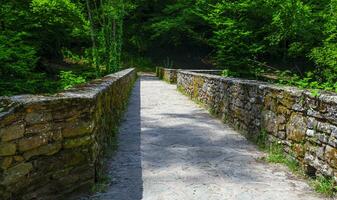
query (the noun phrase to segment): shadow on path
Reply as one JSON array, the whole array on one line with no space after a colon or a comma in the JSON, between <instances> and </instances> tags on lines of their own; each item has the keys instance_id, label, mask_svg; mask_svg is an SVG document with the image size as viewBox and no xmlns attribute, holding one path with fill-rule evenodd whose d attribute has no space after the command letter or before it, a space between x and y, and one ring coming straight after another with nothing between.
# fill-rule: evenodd
<instances>
[{"instance_id":1,"label":"shadow on path","mask_svg":"<svg viewBox=\"0 0 337 200\"><path fill-rule=\"evenodd\" d=\"M224 124L219 120L213 118L203 109L197 106L186 97L176 92L176 86L165 83L152 76L144 75L135 85L125 117L120 129L118 140L119 148L109 163L111 183L107 192L94 195L89 199L98 200L238 200L271 200L312 200L321 199L313 193L305 182L294 177L285 167L264 163L257 159L264 155L241 135Z\"/></svg>"},{"instance_id":2,"label":"shadow on path","mask_svg":"<svg viewBox=\"0 0 337 200\"><path fill-rule=\"evenodd\" d=\"M140 90L140 80L137 81L130 97L128 108L126 112L120 127L117 142L118 140L118 147L116 151L108 162L108 166L110 183L106 192L102 193L98 193L88 198L91 200L141 200L143 191L141 160L140 143L141 145L140 136L141 128L140 105L141 101Z\"/></svg>"}]
</instances>

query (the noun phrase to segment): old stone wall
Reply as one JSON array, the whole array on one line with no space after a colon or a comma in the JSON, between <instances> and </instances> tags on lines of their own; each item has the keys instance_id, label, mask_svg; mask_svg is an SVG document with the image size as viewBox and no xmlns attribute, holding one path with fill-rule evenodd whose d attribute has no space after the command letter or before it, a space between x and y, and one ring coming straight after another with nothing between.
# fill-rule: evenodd
<instances>
[{"instance_id":1,"label":"old stone wall","mask_svg":"<svg viewBox=\"0 0 337 200\"><path fill-rule=\"evenodd\" d=\"M136 78L135 69L128 69L74 88L52 96L43 96L29 95L0 98L0 199L21 199L25 200L32 199L66 199L69 194L83 190L89 191L101 169L104 149L115 139L115 131L127 101L129 92Z\"/></svg>"},{"instance_id":2,"label":"old stone wall","mask_svg":"<svg viewBox=\"0 0 337 200\"><path fill-rule=\"evenodd\" d=\"M157 67L156 70L157 77L158 77L163 80L169 83L172 83L170 84L176 83L177 79L177 73L178 69L169 69L161 67Z\"/></svg>"},{"instance_id":3,"label":"old stone wall","mask_svg":"<svg viewBox=\"0 0 337 200\"><path fill-rule=\"evenodd\" d=\"M249 137L256 138L263 130L267 133L270 140L279 142L284 145L284 150L295 158L311 173L321 174L333 177L337 180L337 94L321 92L320 97L315 97L308 91L298 89L293 87L279 86L252 80L245 80L234 78L226 78L213 75L209 75L187 71L179 71L177 77L177 86L179 90L206 106L211 112L223 120L237 130Z\"/></svg>"},{"instance_id":4,"label":"old stone wall","mask_svg":"<svg viewBox=\"0 0 337 200\"><path fill-rule=\"evenodd\" d=\"M165 81L172 84L177 83L177 75L178 71L183 70L181 69L170 69L161 67L157 67L156 70L156 76ZM190 69L192 70L184 70L186 71L195 72L205 74L219 75L221 74L221 70L196 70Z\"/></svg>"}]
</instances>

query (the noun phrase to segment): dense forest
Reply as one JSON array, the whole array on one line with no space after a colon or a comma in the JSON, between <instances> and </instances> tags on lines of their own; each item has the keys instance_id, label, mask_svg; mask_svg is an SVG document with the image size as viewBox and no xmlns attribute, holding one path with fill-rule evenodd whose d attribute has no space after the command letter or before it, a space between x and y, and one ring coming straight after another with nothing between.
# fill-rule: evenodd
<instances>
[{"instance_id":1,"label":"dense forest","mask_svg":"<svg viewBox=\"0 0 337 200\"><path fill-rule=\"evenodd\" d=\"M169 59L171 50L175 48L184 48L194 52L199 51L204 55L203 62L214 67L224 69L223 76L243 76L243 71L257 78L262 73L277 75L276 82L294 85L305 88L337 91L337 0L322 0L318 1L308 0L185 0L139 0L135 1L121 0L10 0L0 3L0 91L2 95L24 93L52 92L116 71L125 66L143 67L152 65L149 52L167 48L167 55L163 55L163 65L175 66Z\"/></svg>"},{"instance_id":2,"label":"dense forest","mask_svg":"<svg viewBox=\"0 0 337 200\"><path fill-rule=\"evenodd\" d=\"M81 0L27 0L23 1L13 0L1 1L0 10L0 91L2 95L7 95L25 93L54 92L60 89L64 89L93 78L116 71L120 68L123 27L123 20L125 13L125 3L121 0L101 0L97 1Z\"/></svg>"}]
</instances>

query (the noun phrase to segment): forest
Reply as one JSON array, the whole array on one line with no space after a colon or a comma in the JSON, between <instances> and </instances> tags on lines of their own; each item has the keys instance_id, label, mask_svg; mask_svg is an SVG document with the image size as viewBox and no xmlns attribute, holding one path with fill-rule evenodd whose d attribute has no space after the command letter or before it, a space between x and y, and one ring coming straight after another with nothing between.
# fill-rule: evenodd
<instances>
[{"instance_id":1,"label":"forest","mask_svg":"<svg viewBox=\"0 0 337 200\"><path fill-rule=\"evenodd\" d=\"M234 0L112 0L9 0L1 2L0 9L0 95L10 95L32 93L52 93L119 70L126 67L136 67L140 70L154 70L154 66L161 65L168 67L175 67L174 55L180 49L187 50L186 59L195 54L201 55L201 62L207 67L223 69L223 76L233 76L262 79L262 75L271 75L274 82L306 88L316 92L322 90L337 92L337 0ZM157 51L162 52L158 59L152 54Z\"/></svg>"}]
</instances>

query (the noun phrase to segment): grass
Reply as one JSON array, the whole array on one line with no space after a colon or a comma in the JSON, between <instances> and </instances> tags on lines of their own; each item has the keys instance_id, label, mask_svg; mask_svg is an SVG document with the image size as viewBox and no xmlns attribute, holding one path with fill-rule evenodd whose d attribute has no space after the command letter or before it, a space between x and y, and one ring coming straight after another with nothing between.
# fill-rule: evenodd
<instances>
[{"instance_id":1,"label":"grass","mask_svg":"<svg viewBox=\"0 0 337 200\"><path fill-rule=\"evenodd\" d=\"M337 187L334 182L331 178L329 178L322 176L317 176L316 179L314 179L310 181L310 185L313 187L316 192L323 194L327 196L332 196L336 195Z\"/></svg>"},{"instance_id":2,"label":"grass","mask_svg":"<svg viewBox=\"0 0 337 200\"><path fill-rule=\"evenodd\" d=\"M278 163L286 165L289 169L292 172L298 175L303 175L305 174L296 160L290 156L287 156L284 152L283 147L281 144L277 144L277 143L275 144L271 144L269 147L268 151L268 155L266 159L268 163Z\"/></svg>"},{"instance_id":3,"label":"grass","mask_svg":"<svg viewBox=\"0 0 337 200\"><path fill-rule=\"evenodd\" d=\"M309 180L309 184L316 192L328 197L331 197L337 194L337 187L335 182L330 178L322 176L318 176L314 178L307 176L305 172L298 162L292 157L288 155L284 152L283 145L275 142L270 144L266 141L268 141L268 136L267 132L263 130L254 141L257 145L260 150L267 153L267 157L261 159L269 163L276 163L281 164L287 166L290 171L294 174ZM183 94L191 97L191 95L187 94L185 90L181 86L176 89ZM195 103L199 105L203 105L203 103L192 97L192 99ZM214 114L214 110L209 110L210 114Z\"/></svg>"},{"instance_id":4,"label":"grass","mask_svg":"<svg viewBox=\"0 0 337 200\"><path fill-rule=\"evenodd\" d=\"M267 144L267 133L263 130L256 140L256 144L258 145L259 149L267 153L267 157L261 158L269 163L275 163L282 164L288 167L289 170L293 173L309 180L309 184L316 192L328 197L331 197L337 194L337 188L336 184L332 178L323 176L311 177L307 176L304 170L294 158L288 155L284 152L283 145L279 143L273 143Z\"/></svg>"},{"instance_id":5,"label":"grass","mask_svg":"<svg viewBox=\"0 0 337 200\"><path fill-rule=\"evenodd\" d=\"M91 192L95 193L99 193L106 192L108 189L109 185L111 181L111 177L107 176L109 175L103 175L105 176L101 176L97 182L95 183L91 189Z\"/></svg>"}]
</instances>

